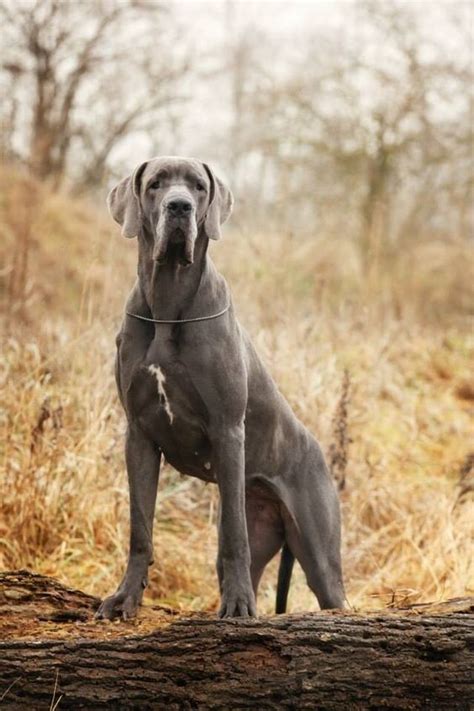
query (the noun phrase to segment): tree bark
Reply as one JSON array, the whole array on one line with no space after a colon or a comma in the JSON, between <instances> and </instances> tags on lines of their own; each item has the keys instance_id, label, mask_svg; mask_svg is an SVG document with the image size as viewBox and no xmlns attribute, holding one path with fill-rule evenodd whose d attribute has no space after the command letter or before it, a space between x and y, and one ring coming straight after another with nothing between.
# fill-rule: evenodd
<instances>
[{"instance_id":1,"label":"tree bark","mask_svg":"<svg viewBox=\"0 0 474 711\"><path fill-rule=\"evenodd\" d=\"M402 610L387 610L370 613L336 612L285 615L254 620L218 620L211 614L198 613L184 617L167 607L144 606L137 620L129 622L99 622L92 619L99 600L47 578L23 571L0 574L0 705L2 709L101 709L241 709L437 709L471 709L474 702L474 598L463 598L436 605L422 605Z\"/></svg>"}]
</instances>

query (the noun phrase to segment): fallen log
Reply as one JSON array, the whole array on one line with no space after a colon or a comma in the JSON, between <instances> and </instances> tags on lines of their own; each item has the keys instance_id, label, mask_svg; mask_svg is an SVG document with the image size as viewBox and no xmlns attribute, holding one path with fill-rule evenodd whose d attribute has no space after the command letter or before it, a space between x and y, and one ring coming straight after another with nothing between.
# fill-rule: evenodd
<instances>
[{"instance_id":1,"label":"fallen log","mask_svg":"<svg viewBox=\"0 0 474 711\"><path fill-rule=\"evenodd\" d=\"M143 606L138 619L127 623L95 621L93 617L99 600L80 591L69 589L52 579L22 571L0 574L0 709L170 709L405 709L467 710L474 706L474 598L463 598L436 605L418 605L408 609L359 614L351 612L324 612L267 617L255 620L218 620L210 614L180 615L167 607Z\"/></svg>"}]
</instances>

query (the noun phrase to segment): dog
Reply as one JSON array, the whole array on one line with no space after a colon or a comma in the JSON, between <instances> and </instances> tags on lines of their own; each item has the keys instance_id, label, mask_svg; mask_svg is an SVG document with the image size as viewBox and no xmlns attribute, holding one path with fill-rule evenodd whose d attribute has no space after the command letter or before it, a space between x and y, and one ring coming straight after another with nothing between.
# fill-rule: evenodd
<instances>
[{"instance_id":1,"label":"dog","mask_svg":"<svg viewBox=\"0 0 474 711\"><path fill-rule=\"evenodd\" d=\"M98 618L133 617L141 603L153 555L152 532L160 464L162 456L180 472L218 485L219 496L217 573L220 591L220 617L255 617L257 589L265 566L281 550L277 590L276 613L285 612L292 567L296 557L321 608L342 608L345 600L340 557L340 518L338 496L317 441L292 412L235 316L229 287L209 256L209 241L221 238L221 227L232 211L233 198L229 189L208 165L192 158L160 157L143 162L110 192L107 202L112 218L121 226L123 237L139 239L137 280L128 298L123 324L117 337L116 382L128 423L125 450L130 493L130 543L127 568L117 591L103 601L97 613Z\"/></svg>"}]
</instances>

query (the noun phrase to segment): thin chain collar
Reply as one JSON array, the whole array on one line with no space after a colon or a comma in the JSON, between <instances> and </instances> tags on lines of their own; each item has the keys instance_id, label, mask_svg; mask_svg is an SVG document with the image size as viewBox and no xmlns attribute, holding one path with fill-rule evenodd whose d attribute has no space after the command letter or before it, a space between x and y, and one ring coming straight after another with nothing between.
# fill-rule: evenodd
<instances>
[{"instance_id":1,"label":"thin chain collar","mask_svg":"<svg viewBox=\"0 0 474 711\"><path fill-rule=\"evenodd\" d=\"M143 316L126 311L126 314L131 317L148 322L160 324L179 324L184 323L199 322L214 319L219 317L225 314L229 310L230 306L230 301L225 308L218 312L214 314L207 316L203 316L185 319L155 319Z\"/></svg>"}]
</instances>

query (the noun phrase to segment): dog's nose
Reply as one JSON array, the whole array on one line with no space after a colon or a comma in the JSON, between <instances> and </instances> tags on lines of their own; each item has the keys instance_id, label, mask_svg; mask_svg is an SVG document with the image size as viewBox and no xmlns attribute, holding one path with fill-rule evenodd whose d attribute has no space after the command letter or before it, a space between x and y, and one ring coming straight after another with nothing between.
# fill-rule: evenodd
<instances>
[{"instance_id":1,"label":"dog's nose","mask_svg":"<svg viewBox=\"0 0 474 711\"><path fill-rule=\"evenodd\" d=\"M180 216L184 215L188 213L192 210L192 204L190 201L181 199L175 199L168 202L166 207L169 212L174 216Z\"/></svg>"}]
</instances>

